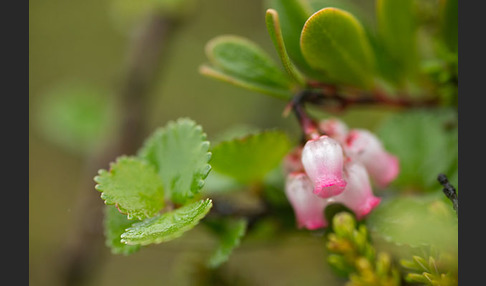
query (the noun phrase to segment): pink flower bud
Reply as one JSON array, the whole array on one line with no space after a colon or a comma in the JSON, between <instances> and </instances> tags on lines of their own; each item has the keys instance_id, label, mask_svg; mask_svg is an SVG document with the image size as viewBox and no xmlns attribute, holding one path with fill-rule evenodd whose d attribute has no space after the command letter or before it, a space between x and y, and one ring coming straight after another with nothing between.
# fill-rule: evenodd
<instances>
[{"instance_id":1,"label":"pink flower bud","mask_svg":"<svg viewBox=\"0 0 486 286\"><path fill-rule=\"evenodd\" d=\"M347 155L363 164L366 168L370 176L379 188L383 188L396 178L399 172L399 163L397 158L389 153L384 149L380 140L372 133L366 130L359 129L355 129L350 131L346 140L345 150Z\"/></svg>"},{"instance_id":2,"label":"pink flower bud","mask_svg":"<svg viewBox=\"0 0 486 286\"><path fill-rule=\"evenodd\" d=\"M336 118L333 118L329 119L323 120L319 122L319 128L322 132L331 137L335 139L341 143L344 143L348 132L348 128L346 124L342 121Z\"/></svg>"},{"instance_id":3,"label":"pink flower bud","mask_svg":"<svg viewBox=\"0 0 486 286\"><path fill-rule=\"evenodd\" d=\"M302 163L307 174L312 181L314 186L313 193L323 198L328 198L342 193L346 185L346 182L343 177L343 151L339 142L325 135L324 135L316 139L312 139L306 142L302 152Z\"/></svg>"},{"instance_id":4,"label":"pink flower bud","mask_svg":"<svg viewBox=\"0 0 486 286\"><path fill-rule=\"evenodd\" d=\"M328 203L341 203L352 210L356 215L358 219L362 219L366 215L380 203L381 199L373 195L372 189L366 169L361 163L354 161L346 162L344 169L347 180L347 185L344 191L339 195L328 199Z\"/></svg>"},{"instance_id":5,"label":"pink flower bud","mask_svg":"<svg viewBox=\"0 0 486 286\"><path fill-rule=\"evenodd\" d=\"M324 208L326 207L327 203L325 199L320 198L313 193L313 187L312 183L305 173L301 172L296 172L288 174L285 187L285 192L288 199L293 208L296 218L299 229L300 228L304 227L310 230L328 226L328 224L324 216Z\"/></svg>"}]
</instances>

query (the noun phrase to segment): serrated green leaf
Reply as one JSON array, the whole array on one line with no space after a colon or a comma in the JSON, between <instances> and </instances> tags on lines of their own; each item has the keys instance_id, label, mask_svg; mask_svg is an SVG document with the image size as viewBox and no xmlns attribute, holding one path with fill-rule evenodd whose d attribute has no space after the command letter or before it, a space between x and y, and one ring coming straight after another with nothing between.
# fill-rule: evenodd
<instances>
[{"instance_id":1,"label":"serrated green leaf","mask_svg":"<svg viewBox=\"0 0 486 286\"><path fill-rule=\"evenodd\" d=\"M454 125L456 121L455 111L451 110L439 110L433 111L417 110L394 115L385 120L377 132L385 147L389 152L397 156L400 163L400 172L398 176L392 184L403 190L410 189L416 191L435 191L443 189L437 181L437 177L440 172L450 176L457 170L458 141L457 129Z\"/></svg>"},{"instance_id":2,"label":"serrated green leaf","mask_svg":"<svg viewBox=\"0 0 486 286\"><path fill-rule=\"evenodd\" d=\"M122 156L117 158L116 162L110 165L110 170L100 170L98 175L94 179L97 184L95 187L98 191L102 192L101 197L108 205L115 205L122 213L127 214L128 218L135 218L142 219L146 217L151 217L164 207L164 192L162 183L153 166L152 166L138 158Z\"/></svg>"},{"instance_id":3,"label":"serrated green leaf","mask_svg":"<svg viewBox=\"0 0 486 286\"><path fill-rule=\"evenodd\" d=\"M43 96L42 100L39 104L39 111L36 123L46 139L59 146L75 153L86 153L94 150L97 146L111 135L109 126L114 122L115 116L113 101L103 89L87 84L75 82L64 82L51 89Z\"/></svg>"},{"instance_id":4,"label":"serrated green leaf","mask_svg":"<svg viewBox=\"0 0 486 286\"><path fill-rule=\"evenodd\" d=\"M387 61L392 63L395 70L399 72L403 80L407 77L413 76L417 70L418 66L417 41L417 25L414 10L414 4L412 0L403 0L399 1L393 0L377 0L376 5L376 11L378 26L378 32L380 36L380 40L387 52L388 57Z\"/></svg>"},{"instance_id":5,"label":"serrated green leaf","mask_svg":"<svg viewBox=\"0 0 486 286\"><path fill-rule=\"evenodd\" d=\"M288 54L293 63L303 72L311 78L322 80L326 78L320 73L314 70L305 60L300 47L300 40L301 32L305 22L312 13L311 8L306 1L300 0L266 0L265 7L275 10L278 14L283 42L285 43L285 47Z\"/></svg>"},{"instance_id":6,"label":"serrated green leaf","mask_svg":"<svg viewBox=\"0 0 486 286\"><path fill-rule=\"evenodd\" d=\"M310 66L327 74L338 83L353 85L367 89L373 87L374 75L374 56L364 30L359 21L351 13L335 8L324 8L313 14L306 22L302 31L300 42L303 55Z\"/></svg>"},{"instance_id":7,"label":"serrated green leaf","mask_svg":"<svg viewBox=\"0 0 486 286\"><path fill-rule=\"evenodd\" d=\"M373 211L367 219L367 226L374 232L385 239L398 245L407 245L412 247L427 246L432 245L438 249L452 253L457 253L458 231L457 218L453 210L442 201L421 196L419 197L398 197L392 200L383 202ZM426 268L427 261L421 261Z\"/></svg>"},{"instance_id":8,"label":"serrated green leaf","mask_svg":"<svg viewBox=\"0 0 486 286\"><path fill-rule=\"evenodd\" d=\"M215 171L233 178L243 183L252 183L262 181L265 176L273 169L277 167L285 155L290 150L291 144L289 138L285 133L278 131L268 131L249 135L244 137L222 142L215 146L212 150L213 154L212 165Z\"/></svg>"},{"instance_id":9,"label":"serrated green leaf","mask_svg":"<svg viewBox=\"0 0 486 286\"><path fill-rule=\"evenodd\" d=\"M292 89L292 81L279 67L266 52L253 42L245 38L232 35L225 35L214 38L207 43L205 51L208 58L213 66L213 70L215 70L222 74L241 82L245 82L255 86L259 86L264 88L273 89L284 91Z\"/></svg>"},{"instance_id":10,"label":"serrated green leaf","mask_svg":"<svg viewBox=\"0 0 486 286\"><path fill-rule=\"evenodd\" d=\"M165 190L168 194L173 202L181 204L194 197L204 185L204 180L210 172L211 167L208 163L211 157L209 150L209 143L206 139L206 135L200 126L190 119L183 118L175 122L171 121L163 128L157 130L145 141L144 146L138 151L138 156L146 160L157 168L156 169L161 179Z\"/></svg>"},{"instance_id":11,"label":"serrated green leaf","mask_svg":"<svg viewBox=\"0 0 486 286\"><path fill-rule=\"evenodd\" d=\"M246 231L247 225L247 221L244 219L233 219L229 220L229 219L222 222L222 228L217 234L220 240L218 247L210 258L207 265L211 268L216 268L228 260L234 248L238 247L242 238Z\"/></svg>"},{"instance_id":12,"label":"serrated green leaf","mask_svg":"<svg viewBox=\"0 0 486 286\"><path fill-rule=\"evenodd\" d=\"M212 202L209 198L204 200L198 201L193 203L187 204L175 210L146 219L144 221L134 224L121 235L121 242L131 245L140 245L157 244L175 239L179 237L184 233L195 227L199 222L209 211L212 206Z\"/></svg>"},{"instance_id":13,"label":"serrated green leaf","mask_svg":"<svg viewBox=\"0 0 486 286\"><path fill-rule=\"evenodd\" d=\"M114 206L105 206L104 227L105 240L105 244L111 249L111 253L115 254L119 254L128 255L134 253L140 249L140 245L129 245L121 243L121 234L123 234L126 228L130 227L133 223L139 221L129 220L127 219L126 215L121 214Z\"/></svg>"}]
</instances>

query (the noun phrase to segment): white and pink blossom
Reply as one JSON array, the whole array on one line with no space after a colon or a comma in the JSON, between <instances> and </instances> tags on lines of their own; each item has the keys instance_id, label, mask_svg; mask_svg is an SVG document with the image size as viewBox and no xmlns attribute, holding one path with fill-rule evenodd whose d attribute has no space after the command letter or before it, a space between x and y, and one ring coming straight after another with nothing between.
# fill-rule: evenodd
<instances>
[{"instance_id":1,"label":"white and pink blossom","mask_svg":"<svg viewBox=\"0 0 486 286\"><path fill-rule=\"evenodd\" d=\"M328 224L324 216L324 210L327 204L326 200L316 196L313 192L313 184L304 172L294 172L287 175L285 187L285 193L294 211L296 218L298 227L300 228L304 227L310 230L313 230L319 228L326 227Z\"/></svg>"},{"instance_id":2,"label":"white and pink blossom","mask_svg":"<svg viewBox=\"0 0 486 286\"><path fill-rule=\"evenodd\" d=\"M331 119L326 119L319 122L319 127L320 131L341 143L344 143L346 139L349 130L346 124L342 121L336 118L329 118Z\"/></svg>"},{"instance_id":3,"label":"white and pink blossom","mask_svg":"<svg viewBox=\"0 0 486 286\"><path fill-rule=\"evenodd\" d=\"M347 181L347 185L344 191L339 195L328 199L326 204L335 203L342 203L356 214L357 219L361 219L365 216L380 203L381 199L373 195L372 189L366 168L361 163L353 161L346 162L344 169Z\"/></svg>"},{"instance_id":4,"label":"white and pink blossom","mask_svg":"<svg viewBox=\"0 0 486 286\"><path fill-rule=\"evenodd\" d=\"M329 136L323 135L318 138L307 141L302 151L302 163L307 174L312 181L314 188L313 193L323 198L327 198L338 195L343 192L343 191L346 186L346 182L343 177L343 150L339 142Z\"/></svg>"},{"instance_id":5,"label":"white and pink blossom","mask_svg":"<svg viewBox=\"0 0 486 286\"><path fill-rule=\"evenodd\" d=\"M396 178L399 172L399 162L397 158L386 151L381 142L376 136L367 130L359 129L354 129L349 132L346 140L345 149L346 154L352 158L362 163L366 168L371 178L379 188L383 188Z\"/></svg>"}]
</instances>

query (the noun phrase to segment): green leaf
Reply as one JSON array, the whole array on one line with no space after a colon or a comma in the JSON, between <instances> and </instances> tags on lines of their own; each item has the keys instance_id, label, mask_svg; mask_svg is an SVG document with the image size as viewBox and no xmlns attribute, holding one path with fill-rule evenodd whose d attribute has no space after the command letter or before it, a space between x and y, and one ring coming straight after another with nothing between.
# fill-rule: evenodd
<instances>
[{"instance_id":1,"label":"green leaf","mask_svg":"<svg viewBox=\"0 0 486 286\"><path fill-rule=\"evenodd\" d=\"M164 128L160 128L153 133L145 142L143 147L138 151L138 156L146 160L157 168L156 169L161 179L164 189L168 194L173 202L181 204L194 197L204 185L204 180L210 172L211 167L208 163L211 157L209 150L209 143L206 139L206 135L200 126L190 119L183 118L175 122L171 121Z\"/></svg>"},{"instance_id":2,"label":"green leaf","mask_svg":"<svg viewBox=\"0 0 486 286\"><path fill-rule=\"evenodd\" d=\"M112 134L110 126L114 121L115 117L113 101L104 90L91 85L77 82L64 82L47 91L39 104L39 108L36 123L46 139L57 145L75 153L79 153L83 154L93 151L102 142Z\"/></svg>"},{"instance_id":3,"label":"green leaf","mask_svg":"<svg viewBox=\"0 0 486 286\"><path fill-rule=\"evenodd\" d=\"M164 193L162 183L153 166L137 158L123 156L118 158L115 163L111 163L109 171L102 169L94 179L97 184L95 187L98 191L102 192L101 197L108 205L115 205L122 213L127 214L129 219L134 218L140 219L153 216L164 207Z\"/></svg>"},{"instance_id":4,"label":"green leaf","mask_svg":"<svg viewBox=\"0 0 486 286\"><path fill-rule=\"evenodd\" d=\"M234 248L238 247L242 238L246 231L247 225L247 221L244 219L228 219L224 221L223 220L221 228L216 233L220 239L218 247L209 260L208 264L210 268L216 268L228 260Z\"/></svg>"},{"instance_id":5,"label":"green leaf","mask_svg":"<svg viewBox=\"0 0 486 286\"><path fill-rule=\"evenodd\" d=\"M281 28L282 40L285 44L285 47L288 54L293 63L302 71L307 75L315 79L325 79L320 73L315 71L305 60L300 47L300 40L301 32L305 22L312 13L311 8L306 1L300 0L266 0L265 7L272 9L278 13L279 21Z\"/></svg>"},{"instance_id":6,"label":"green leaf","mask_svg":"<svg viewBox=\"0 0 486 286\"><path fill-rule=\"evenodd\" d=\"M392 200L383 202L373 211L367 219L367 226L378 235L389 241L393 242L398 245L407 245L412 247L427 246L433 245L442 251L446 251L450 253L456 253L458 240L458 223L456 214L452 209L441 200L421 196L419 197L398 197Z\"/></svg>"},{"instance_id":7,"label":"green leaf","mask_svg":"<svg viewBox=\"0 0 486 286\"><path fill-rule=\"evenodd\" d=\"M290 149L291 143L287 135L280 131L267 131L262 133L252 134L244 137L222 142L215 146L212 150L213 154L212 165L215 171L233 178L242 183L248 183L261 182L267 173L278 166L281 161Z\"/></svg>"},{"instance_id":8,"label":"green leaf","mask_svg":"<svg viewBox=\"0 0 486 286\"><path fill-rule=\"evenodd\" d=\"M273 87L246 80L242 78L235 77L224 72L206 65L199 66L199 71L201 74L233 85L239 87L252 91L272 96L279 99L288 100L293 96L291 91L287 89L283 89L279 87Z\"/></svg>"},{"instance_id":9,"label":"green leaf","mask_svg":"<svg viewBox=\"0 0 486 286\"><path fill-rule=\"evenodd\" d=\"M157 244L169 241L179 237L184 233L195 227L199 222L209 211L212 206L212 202L209 198L204 200L198 201L183 206L173 211L162 214L156 216L134 224L121 235L121 242L131 245L140 245Z\"/></svg>"},{"instance_id":10,"label":"green leaf","mask_svg":"<svg viewBox=\"0 0 486 286\"><path fill-rule=\"evenodd\" d=\"M457 167L458 144L457 127L453 127L457 120L454 110L417 110L394 115L389 117L380 127L377 132L387 151L397 156L400 163L400 172L397 178L391 183L403 190L409 190L426 192L440 190L441 188L437 181L437 177L439 173L443 173L449 176L453 175Z\"/></svg>"},{"instance_id":11,"label":"green leaf","mask_svg":"<svg viewBox=\"0 0 486 286\"><path fill-rule=\"evenodd\" d=\"M393 65L395 70L401 74L402 80L414 75L416 73L418 66L417 41L417 25L414 10L414 1L410 0L403 0L399 1L393 0L377 0L376 7L376 11L378 26L378 32L380 36L380 40L387 52L387 61Z\"/></svg>"},{"instance_id":12,"label":"green leaf","mask_svg":"<svg viewBox=\"0 0 486 286\"><path fill-rule=\"evenodd\" d=\"M309 65L316 69L326 73L338 83L348 84L367 89L373 87L374 75L374 58L371 47L369 43L364 30L359 21L351 14L343 10L335 8L324 8L311 16L306 22L302 31L300 42L302 52Z\"/></svg>"},{"instance_id":13,"label":"green leaf","mask_svg":"<svg viewBox=\"0 0 486 286\"><path fill-rule=\"evenodd\" d=\"M104 233L106 238L105 243L111 250L112 254L119 254L128 255L134 253L140 249L140 245L129 245L121 243L121 234L123 234L126 228L130 227L135 221L127 219L126 215L121 214L114 206L105 206L104 227Z\"/></svg>"},{"instance_id":14,"label":"green leaf","mask_svg":"<svg viewBox=\"0 0 486 286\"><path fill-rule=\"evenodd\" d=\"M445 44L451 52L456 53L458 52L458 0L441 0L439 3L440 5L439 9L440 13L440 35Z\"/></svg>"},{"instance_id":15,"label":"green leaf","mask_svg":"<svg viewBox=\"0 0 486 286\"><path fill-rule=\"evenodd\" d=\"M306 86L305 77L300 72L294 65L291 60L287 52L283 38L282 32L280 26L280 22L278 14L276 10L272 9L268 9L266 12L266 17L265 17L267 28L273 43L280 57L280 59L285 69L290 76L298 83L302 86Z\"/></svg>"},{"instance_id":16,"label":"green leaf","mask_svg":"<svg viewBox=\"0 0 486 286\"><path fill-rule=\"evenodd\" d=\"M214 70L238 81L247 83L264 88L279 90L283 92L292 89L292 81L266 53L257 45L251 41L242 37L230 35L225 35L214 38L206 44L206 54L213 66Z\"/></svg>"}]
</instances>

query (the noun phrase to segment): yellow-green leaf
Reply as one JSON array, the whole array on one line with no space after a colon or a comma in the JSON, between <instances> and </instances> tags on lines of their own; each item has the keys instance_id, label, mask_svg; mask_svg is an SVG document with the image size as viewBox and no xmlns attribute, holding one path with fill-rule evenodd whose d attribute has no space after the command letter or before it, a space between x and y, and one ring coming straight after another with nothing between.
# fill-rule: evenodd
<instances>
[{"instance_id":1,"label":"yellow-green leaf","mask_svg":"<svg viewBox=\"0 0 486 286\"><path fill-rule=\"evenodd\" d=\"M374 56L370 45L364 30L359 21L350 13L340 9L334 8L324 8L313 14L306 22L302 31L300 42L303 55L310 66L325 73L331 78L338 83L351 85L367 89L373 88L374 79Z\"/></svg>"}]
</instances>

